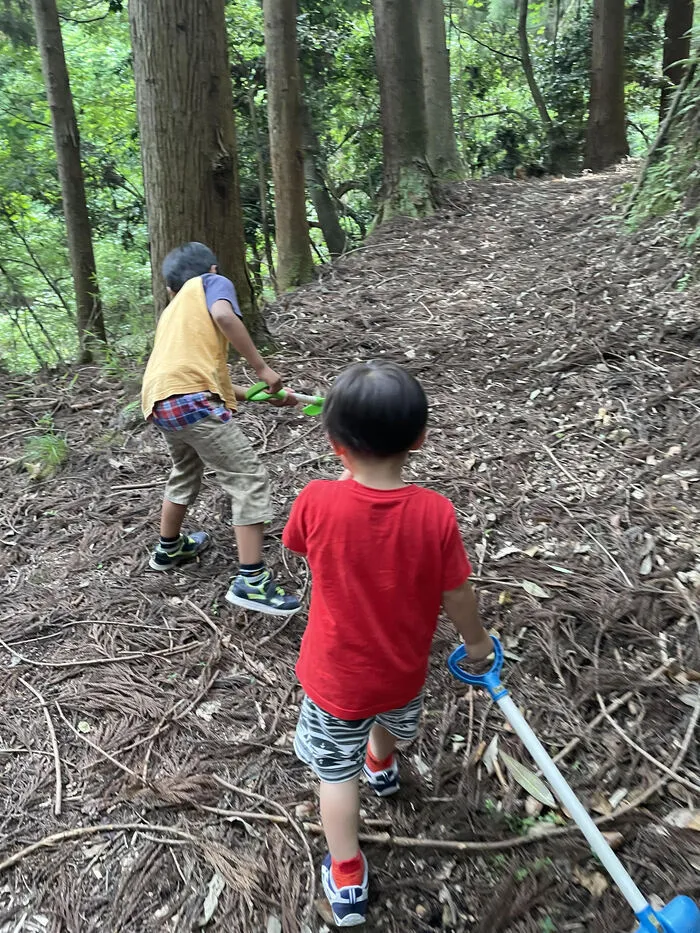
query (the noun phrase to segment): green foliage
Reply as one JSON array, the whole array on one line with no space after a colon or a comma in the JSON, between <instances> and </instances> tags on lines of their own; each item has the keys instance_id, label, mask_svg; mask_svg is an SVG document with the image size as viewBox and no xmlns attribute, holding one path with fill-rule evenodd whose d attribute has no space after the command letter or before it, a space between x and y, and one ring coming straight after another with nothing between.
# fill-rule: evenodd
<instances>
[{"instance_id":1,"label":"green foliage","mask_svg":"<svg viewBox=\"0 0 700 933\"><path fill-rule=\"evenodd\" d=\"M77 346L73 293L50 120L28 0L4 0L0 5L0 366L22 370L59 364L75 358ZM148 248L128 19L124 0L59 0L65 49L80 130L86 184L106 326L112 350L104 365L119 369L123 359L139 359L147 352L153 329ZM382 174L382 146L371 0L299 0L298 35L304 93L319 140L328 185L351 243L360 242L375 217ZM519 60L516 0L455 0L449 4L446 25L451 64L453 109L460 153L470 176L545 170L551 142L534 105ZM273 293L262 228L263 206L274 241L274 212L268 150L262 9L259 0L227 0L226 11L239 150L239 168L245 237L258 291L268 298ZM573 172L579 168L586 123L592 0L530 0L528 26L534 70L554 123L560 162ZM663 15L659 0L639 0L628 6L626 62L630 144L634 155L643 153L656 128L661 54L660 27ZM654 166L647 210L658 213L687 203L681 171L694 180L695 164L688 150L675 174L672 165ZM328 254L310 204L308 209L316 251L324 260ZM260 159L268 176L265 187L260 182Z\"/></svg>"},{"instance_id":2,"label":"green foliage","mask_svg":"<svg viewBox=\"0 0 700 933\"><path fill-rule=\"evenodd\" d=\"M33 480L42 480L53 476L68 457L69 450L67 442L64 437L55 434L51 425L51 430L47 433L31 437L26 441L23 462L25 469Z\"/></svg>"},{"instance_id":3,"label":"green foliage","mask_svg":"<svg viewBox=\"0 0 700 933\"><path fill-rule=\"evenodd\" d=\"M693 75L684 92L666 137L657 149L646 171L643 184L635 200L628 219L632 226L637 226L649 219L673 214L684 223L688 231L685 238L685 245L696 250L700 236L700 78L696 62L692 62Z\"/></svg>"}]
</instances>

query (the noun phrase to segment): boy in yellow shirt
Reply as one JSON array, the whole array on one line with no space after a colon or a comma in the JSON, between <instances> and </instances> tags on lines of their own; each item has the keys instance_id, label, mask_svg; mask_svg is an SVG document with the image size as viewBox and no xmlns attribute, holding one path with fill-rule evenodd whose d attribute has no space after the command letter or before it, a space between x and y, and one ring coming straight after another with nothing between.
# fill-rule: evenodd
<instances>
[{"instance_id":1,"label":"boy in yellow shirt","mask_svg":"<svg viewBox=\"0 0 700 933\"><path fill-rule=\"evenodd\" d=\"M278 616L290 616L299 610L301 602L278 585L263 561L263 527L272 516L267 474L233 418L237 401L245 400L245 389L232 385L227 364L228 344L232 345L273 393L283 388L281 378L262 358L243 323L232 281L218 274L217 258L206 245L192 241L170 252L162 263L170 302L158 321L153 349L144 374L142 393L143 416L161 430L173 462L164 497L160 523L160 539L148 563L153 570L166 570L198 556L211 541L207 532L183 534L181 530L186 511L196 500L205 468L215 471L218 482L232 498L234 530L238 548L239 570L227 593L227 601L242 608ZM290 393L283 404L297 404Z\"/></svg>"}]
</instances>

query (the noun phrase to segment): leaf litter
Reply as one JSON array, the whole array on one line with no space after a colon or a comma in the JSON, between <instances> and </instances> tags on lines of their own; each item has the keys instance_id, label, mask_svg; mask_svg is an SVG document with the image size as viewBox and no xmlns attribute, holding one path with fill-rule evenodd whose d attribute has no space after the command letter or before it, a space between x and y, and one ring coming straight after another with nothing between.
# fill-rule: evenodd
<instances>
[{"instance_id":1,"label":"leaf litter","mask_svg":"<svg viewBox=\"0 0 700 933\"><path fill-rule=\"evenodd\" d=\"M631 691L635 707L618 706L612 715L631 740L690 784L700 775L697 742L686 740L696 709L691 700L700 669L698 527L700 288L688 283L693 259L676 247L681 233L662 220L631 236L621 231L615 205L634 164L605 175L537 181L486 180L447 189L443 209L426 222L390 222L358 249L270 308L269 318L286 383L302 391L324 391L339 370L356 359L395 358L422 380L431 400L431 426L423 451L409 460L408 475L451 498L476 567L476 544L483 544L476 582L485 621L519 652L505 672L506 683L550 751L569 750L561 766L584 802L609 801L621 787L628 789L619 813L603 817L641 888L667 897L697 885L699 832L663 819L676 810L697 811L688 789L636 752L599 714L598 693L608 706ZM169 575L147 573L168 459L155 432L121 414L137 395L138 373L121 381L94 366L30 377L5 374L0 387L4 444L0 512L2 715L0 726L0 862L0 925L9 930L178 932L194 928L212 910L206 929L258 933L278 919L283 933L322 929L314 904L323 843L316 829L314 781L293 756L291 741L301 696L293 672L304 616L285 623L233 611L222 599L235 562L229 504L208 476L190 526L211 531L213 544L199 564ZM527 754L486 696L453 683L443 665L456 636L441 624L430 668L423 733L402 760L402 794L388 803L363 795L365 847L372 869L372 917L382 933L434 930L528 933L549 927L597 933L630 927L630 914L613 887L592 891L579 882L592 863L580 834L550 825L518 783L487 774L479 756L497 734L501 751L528 767ZM338 474L317 419L249 405L237 416L270 470L277 513L265 554L277 574L308 596L307 566L281 549L279 534L293 498L309 480ZM31 479L21 468L25 439L49 412L68 454L52 477ZM19 678L43 695L57 736L59 762L55 763L44 709ZM428 841L482 845L482 851L444 852ZM55 817L51 803L56 779L63 788L62 813ZM215 897L209 886L218 875L226 884ZM550 596L528 595L522 580ZM633 802L650 788L653 792L640 809ZM52 844L21 853L48 836ZM429 786L413 761L429 769Z\"/></svg>"}]
</instances>

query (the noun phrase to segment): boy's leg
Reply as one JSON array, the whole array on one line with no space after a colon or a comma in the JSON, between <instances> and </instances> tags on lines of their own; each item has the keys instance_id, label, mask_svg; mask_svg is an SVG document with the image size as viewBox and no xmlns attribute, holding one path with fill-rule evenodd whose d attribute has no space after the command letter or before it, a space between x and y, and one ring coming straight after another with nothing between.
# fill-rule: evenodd
<instances>
[{"instance_id":1,"label":"boy's leg","mask_svg":"<svg viewBox=\"0 0 700 933\"><path fill-rule=\"evenodd\" d=\"M363 765L372 719L353 721L341 720L324 711L306 696L302 703L294 744L296 755L310 766L320 780L320 801L321 817L329 849L322 868L323 887L338 926L349 926L364 923L368 897L368 878L367 863L359 848L358 834L359 812L359 776Z\"/></svg>"},{"instance_id":2,"label":"boy's leg","mask_svg":"<svg viewBox=\"0 0 700 933\"><path fill-rule=\"evenodd\" d=\"M359 777L340 783L320 782L320 813L325 835L333 862L340 863L355 859L359 851L358 833L360 804L359 795Z\"/></svg>"},{"instance_id":3,"label":"boy's leg","mask_svg":"<svg viewBox=\"0 0 700 933\"><path fill-rule=\"evenodd\" d=\"M161 432L167 444L173 463L165 491L160 520L160 540L150 558L149 565L152 569L166 570L193 559L209 544L209 537L204 531L185 536L180 532L188 507L195 501L201 485L204 466L195 449L187 443L187 428L181 431Z\"/></svg>"},{"instance_id":4,"label":"boy's leg","mask_svg":"<svg viewBox=\"0 0 700 933\"><path fill-rule=\"evenodd\" d=\"M409 741L417 736L423 704L423 697L422 693L404 707L378 715L370 734L366 758L363 770L369 784L377 795L383 797L392 795L400 789L399 770L395 749L398 741Z\"/></svg>"},{"instance_id":5,"label":"boy's leg","mask_svg":"<svg viewBox=\"0 0 700 933\"><path fill-rule=\"evenodd\" d=\"M172 539L179 537L188 506L183 504L171 502L170 500L164 498L163 502L160 521L160 532L161 538Z\"/></svg>"},{"instance_id":6,"label":"boy's leg","mask_svg":"<svg viewBox=\"0 0 700 933\"><path fill-rule=\"evenodd\" d=\"M378 763L383 763L392 757L396 747L397 742L397 738L393 735L382 725L375 723L370 733L368 749L368 757L370 756Z\"/></svg>"},{"instance_id":7,"label":"boy's leg","mask_svg":"<svg viewBox=\"0 0 700 933\"><path fill-rule=\"evenodd\" d=\"M205 465L215 471L219 483L232 499L234 531L239 551L240 569L226 596L228 601L242 608L278 616L290 616L299 610L300 604L298 599L285 593L265 567L262 552L264 523L271 520L272 512L267 475L252 447L233 420L222 422L213 415L190 427L192 442Z\"/></svg>"},{"instance_id":8,"label":"boy's leg","mask_svg":"<svg viewBox=\"0 0 700 933\"><path fill-rule=\"evenodd\" d=\"M234 532L236 539L240 565L247 566L262 563L263 557L264 524L261 522L256 524L246 525L234 525Z\"/></svg>"}]
</instances>

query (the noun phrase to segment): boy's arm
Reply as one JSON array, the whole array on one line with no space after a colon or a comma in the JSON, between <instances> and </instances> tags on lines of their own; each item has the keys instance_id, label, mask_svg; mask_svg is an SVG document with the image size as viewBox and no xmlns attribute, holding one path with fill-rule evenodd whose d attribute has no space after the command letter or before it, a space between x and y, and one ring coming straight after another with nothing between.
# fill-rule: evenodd
<instances>
[{"instance_id":1,"label":"boy's arm","mask_svg":"<svg viewBox=\"0 0 700 933\"><path fill-rule=\"evenodd\" d=\"M216 325L236 351L246 360L253 369L260 381L264 381L272 393L280 391L282 387L281 377L270 367L264 361L254 344L242 320L235 314L229 301L220 299L213 303L210 310L211 316Z\"/></svg>"},{"instance_id":2,"label":"boy's arm","mask_svg":"<svg viewBox=\"0 0 700 933\"><path fill-rule=\"evenodd\" d=\"M276 407L292 407L300 404L293 392L285 388L285 397L282 399L271 398L268 403ZM235 397L238 402L247 402L247 393L250 387L244 387L233 383Z\"/></svg>"},{"instance_id":3,"label":"boy's arm","mask_svg":"<svg viewBox=\"0 0 700 933\"><path fill-rule=\"evenodd\" d=\"M467 581L457 588L443 593L443 605L446 612L464 641L469 659L473 661L478 661L486 658L493 652L493 644L480 619L475 595L472 586Z\"/></svg>"}]
</instances>

